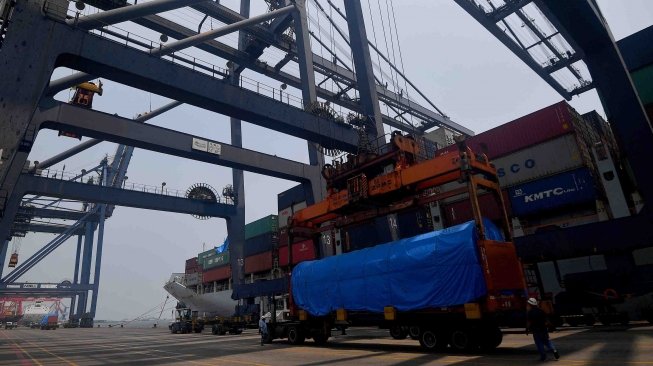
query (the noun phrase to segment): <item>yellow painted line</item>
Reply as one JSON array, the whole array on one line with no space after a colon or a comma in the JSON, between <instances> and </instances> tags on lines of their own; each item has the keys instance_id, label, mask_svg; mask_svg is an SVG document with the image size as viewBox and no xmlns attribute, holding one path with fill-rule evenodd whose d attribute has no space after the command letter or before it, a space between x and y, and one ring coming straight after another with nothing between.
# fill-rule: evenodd
<instances>
[{"instance_id":1,"label":"yellow painted line","mask_svg":"<svg viewBox=\"0 0 653 366\"><path fill-rule=\"evenodd\" d=\"M77 366L77 364L51 352L37 344L25 339L20 339L34 346L47 353L72 366Z\"/></svg>"},{"instance_id":2,"label":"yellow painted line","mask_svg":"<svg viewBox=\"0 0 653 366\"><path fill-rule=\"evenodd\" d=\"M37 359L32 356L18 344L12 339L7 336L3 330L2 332L0 332L6 339L12 342L14 346L15 346L22 352L26 355L35 363L39 366L43 366L44 365L37 360Z\"/></svg>"}]
</instances>

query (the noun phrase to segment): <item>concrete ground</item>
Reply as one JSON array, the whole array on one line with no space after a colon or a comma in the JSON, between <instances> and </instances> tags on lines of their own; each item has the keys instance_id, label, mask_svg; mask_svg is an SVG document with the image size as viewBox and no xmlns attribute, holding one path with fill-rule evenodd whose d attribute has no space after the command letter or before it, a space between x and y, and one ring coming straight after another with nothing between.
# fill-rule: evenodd
<instances>
[{"instance_id":1,"label":"concrete ground","mask_svg":"<svg viewBox=\"0 0 653 366\"><path fill-rule=\"evenodd\" d=\"M421 350L417 342L412 340L394 340L387 336L387 331L369 328L348 330L348 335L332 337L326 347L317 347L309 340L302 346L290 346L282 340L260 347L259 337L253 329L239 335L214 336L206 330L203 334L172 335L165 329L104 328L43 330L20 328L11 330L0 330L0 365L235 365L376 365L525 365L536 363L538 357L531 338L516 330L505 335L503 344L492 354L427 353ZM545 362L560 365L653 365L653 327L645 323L626 327L564 328L551 336L562 356L560 360Z\"/></svg>"}]
</instances>

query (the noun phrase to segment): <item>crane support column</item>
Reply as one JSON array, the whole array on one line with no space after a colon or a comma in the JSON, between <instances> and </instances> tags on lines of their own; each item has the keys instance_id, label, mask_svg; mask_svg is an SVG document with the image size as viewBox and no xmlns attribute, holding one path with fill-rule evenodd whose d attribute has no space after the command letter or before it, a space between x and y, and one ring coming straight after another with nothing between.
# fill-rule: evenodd
<instances>
[{"instance_id":1,"label":"crane support column","mask_svg":"<svg viewBox=\"0 0 653 366\"><path fill-rule=\"evenodd\" d=\"M243 266L240 265L240 259L244 260L244 249L245 239L244 232L246 211L245 206L244 171L241 169L232 169L232 180L234 192L236 196L236 208L235 213L227 223L228 236L231 255L231 262L233 285L235 288L244 282ZM242 148L242 120L230 117L231 131L231 144L236 147ZM249 17L250 11L250 0L241 0L240 9L240 14L245 17ZM244 50L246 39L246 35L243 31L239 31L239 35L238 46L239 50ZM235 72L234 66L232 66L232 85L238 85L240 72ZM229 221L233 221L233 225L229 226Z\"/></svg>"},{"instance_id":2,"label":"crane support column","mask_svg":"<svg viewBox=\"0 0 653 366\"><path fill-rule=\"evenodd\" d=\"M308 24L305 0L298 0L295 2L297 10L292 13L294 22L299 69L302 82L302 95L304 108L311 106L317 99L315 80L315 75L313 67L313 55L310 42L310 34L308 30ZM319 144L309 141L308 142L309 163L321 169L324 165L324 156L321 152L321 148ZM326 183L320 175L320 180L311 182L312 202L310 196L307 203L310 204L321 201L326 193Z\"/></svg>"},{"instance_id":3,"label":"crane support column","mask_svg":"<svg viewBox=\"0 0 653 366\"><path fill-rule=\"evenodd\" d=\"M0 90L12 92L0 95L0 217L12 216L5 211L7 203L20 174L36 136L37 130L29 128L32 116L55 68L55 62L61 41L48 36L59 23L43 21L43 2L34 0L16 2L9 28L3 43L3 50L0 54ZM46 9L46 16L51 16Z\"/></svg>"},{"instance_id":4,"label":"crane support column","mask_svg":"<svg viewBox=\"0 0 653 366\"><path fill-rule=\"evenodd\" d=\"M357 84L359 88L361 105L365 116L370 116L374 118L377 136L382 136L384 132L378 97L376 91L376 87L368 43L361 3L360 1L344 1L347 19L351 49L354 61Z\"/></svg>"}]
</instances>

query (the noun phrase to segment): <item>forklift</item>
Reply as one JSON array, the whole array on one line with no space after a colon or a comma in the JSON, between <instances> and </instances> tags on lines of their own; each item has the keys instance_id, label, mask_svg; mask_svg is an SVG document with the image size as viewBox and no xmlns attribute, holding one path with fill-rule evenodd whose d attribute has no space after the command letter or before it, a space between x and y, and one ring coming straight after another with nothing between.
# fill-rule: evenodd
<instances>
[{"instance_id":1,"label":"forklift","mask_svg":"<svg viewBox=\"0 0 653 366\"><path fill-rule=\"evenodd\" d=\"M179 333L183 334L190 333L201 333L204 328L204 323L200 318L198 320L197 311L194 312L182 302L178 302L175 308L177 315L175 322L170 325L169 328L172 334L176 334Z\"/></svg>"}]
</instances>

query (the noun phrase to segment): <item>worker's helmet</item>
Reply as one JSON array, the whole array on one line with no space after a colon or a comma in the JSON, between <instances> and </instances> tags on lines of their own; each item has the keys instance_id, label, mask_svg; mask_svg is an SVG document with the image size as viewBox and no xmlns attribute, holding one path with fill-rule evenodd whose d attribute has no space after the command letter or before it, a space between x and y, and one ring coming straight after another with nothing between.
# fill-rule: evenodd
<instances>
[{"instance_id":1,"label":"worker's helmet","mask_svg":"<svg viewBox=\"0 0 653 366\"><path fill-rule=\"evenodd\" d=\"M531 306L536 306L538 305L538 301L534 298L533 299L532 297L527 300L528 304L533 305Z\"/></svg>"}]
</instances>

